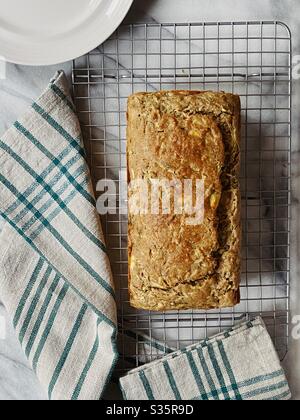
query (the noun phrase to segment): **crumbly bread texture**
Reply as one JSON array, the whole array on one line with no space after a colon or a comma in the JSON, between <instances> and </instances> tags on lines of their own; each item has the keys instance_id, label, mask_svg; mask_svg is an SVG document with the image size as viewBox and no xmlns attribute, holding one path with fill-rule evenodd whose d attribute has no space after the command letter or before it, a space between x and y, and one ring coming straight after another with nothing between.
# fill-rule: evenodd
<instances>
[{"instance_id":1,"label":"crumbly bread texture","mask_svg":"<svg viewBox=\"0 0 300 420\"><path fill-rule=\"evenodd\" d=\"M240 254L241 238L239 169L240 163L240 100L238 96L221 92L177 91L163 91L156 93L139 93L130 97L128 103L128 112L127 153L129 182L138 179L194 179L202 179L205 183L205 213L203 222L197 226L186 224L187 214L134 215L129 213L129 288L131 305L136 308L155 311L195 309L207 309L231 307L239 303L240 297L239 291L241 258ZM129 199L134 192L129 187Z\"/></svg>"}]
</instances>

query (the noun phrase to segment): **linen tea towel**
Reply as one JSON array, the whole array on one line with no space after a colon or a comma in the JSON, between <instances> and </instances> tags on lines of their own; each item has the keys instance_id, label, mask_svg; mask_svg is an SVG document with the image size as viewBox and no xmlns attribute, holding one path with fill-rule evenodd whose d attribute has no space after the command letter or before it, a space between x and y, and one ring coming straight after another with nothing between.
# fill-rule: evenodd
<instances>
[{"instance_id":1,"label":"linen tea towel","mask_svg":"<svg viewBox=\"0 0 300 420\"><path fill-rule=\"evenodd\" d=\"M175 352L159 360L131 371L128 375L121 379L121 385L125 399L130 400L289 400L291 396L288 384L272 342L262 319L258 318L252 322L249 322L181 351Z\"/></svg>"},{"instance_id":2,"label":"linen tea towel","mask_svg":"<svg viewBox=\"0 0 300 420\"><path fill-rule=\"evenodd\" d=\"M48 392L50 400L100 400L117 360L116 341L116 309L112 277L94 197L88 169L85 161L80 126L69 94L66 77L63 72L59 72L51 82L47 89L22 119L17 122L0 140L0 208L3 225L0 234L0 296L10 315L24 350L41 383Z\"/></svg>"}]
</instances>

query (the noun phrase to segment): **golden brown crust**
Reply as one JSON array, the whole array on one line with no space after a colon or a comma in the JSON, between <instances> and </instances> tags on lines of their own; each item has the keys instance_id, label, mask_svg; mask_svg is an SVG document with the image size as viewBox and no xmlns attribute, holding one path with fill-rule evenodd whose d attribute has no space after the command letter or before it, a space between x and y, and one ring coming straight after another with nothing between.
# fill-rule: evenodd
<instances>
[{"instance_id":1,"label":"golden brown crust","mask_svg":"<svg viewBox=\"0 0 300 420\"><path fill-rule=\"evenodd\" d=\"M240 157L240 101L238 96L219 92L171 91L147 94L141 93L130 96L128 103L128 146L127 150L129 182L138 179L166 179L170 180L201 179L205 180L205 211L203 223L194 226L186 223L187 215L183 214L136 215L129 214L129 285L131 306L148 310L208 309L235 306L239 301L240 262L241 229L240 224L240 190L238 181ZM129 187L129 198L133 192Z\"/></svg>"}]
</instances>

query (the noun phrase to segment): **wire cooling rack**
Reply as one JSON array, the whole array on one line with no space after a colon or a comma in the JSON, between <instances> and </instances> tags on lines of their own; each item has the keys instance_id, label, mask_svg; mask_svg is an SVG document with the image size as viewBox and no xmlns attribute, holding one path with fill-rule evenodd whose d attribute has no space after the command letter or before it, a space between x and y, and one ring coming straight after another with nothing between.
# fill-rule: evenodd
<instances>
[{"instance_id":1,"label":"wire cooling rack","mask_svg":"<svg viewBox=\"0 0 300 420\"><path fill-rule=\"evenodd\" d=\"M243 268L240 305L233 309L207 311L186 311L163 313L152 313L131 308L128 300L127 217L119 212L106 215L102 219L117 288L120 336L121 369L137 366L146 361L140 351L144 333L169 347L177 349L184 347L258 315L263 317L282 359L288 350L289 325L289 282L290 260L289 249L291 134L291 33L284 24L277 22L242 22L236 23L165 24L134 24L120 27L112 37L95 51L73 62L73 84L75 100L85 139L89 162L95 184L102 178L115 180L118 186L117 192L126 190L119 170L126 170L126 108L128 95L138 91L153 91L165 89L185 89L222 90L239 94L242 102L242 163L241 167L243 242ZM148 361L161 356L156 346L148 344ZM131 331L130 337L123 335L127 329ZM118 201L118 208L125 206Z\"/></svg>"}]
</instances>

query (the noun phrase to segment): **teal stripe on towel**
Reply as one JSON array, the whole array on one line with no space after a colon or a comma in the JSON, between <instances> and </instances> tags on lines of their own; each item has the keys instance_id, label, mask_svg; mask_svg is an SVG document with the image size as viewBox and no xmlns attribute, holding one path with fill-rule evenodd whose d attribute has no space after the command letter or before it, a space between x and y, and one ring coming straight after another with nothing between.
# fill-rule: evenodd
<instances>
[{"instance_id":1,"label":"teal stripe on towel","mask_svg":"<svg viewBox=\"0 0 300 420\"><path fill-rule=\"evenodd\" d=\"M44 289L51 274L52 270L49 266L47 269L42 279L32 300L28 311L26 316L19 334L19 338L21 343L23 343L24 338L30 323L35 311L40 299L42 293Z\"/></svg>"},{"instance_id":2,"label":"teal stripe on towel","mask_svg":"<svg viewBox=\"0 0 300 420\"><path fill-rule=\"evenodd\" d=\"M223 342L219 340L218 343L219 350L222 357L225 368L229 378L230 379L232 388L235 394L236 400L242 400L236 380L231 366L224 347Z\"/></svg>"},{"instance_id":3,"label":"teal stripe on towel","mask_svg":"<svg viewBox=\"0 0 300 420\"><path fill-rule=\"evenodd\" d=\"M237 383L239 390L241 390L245 388L252 387L261 383L261 385L266 382L273 379L281 377L284 377L284 372L281 370L276 372L270 373L272 374L258 376L242 382ZM215 394L219 395L223 395L223 393L221 389L215 389L214 394L210 391L208 394L209 399L214 398L212 399L216 399L216 395ZM245 391L243 392L245 393L241 393L241 398L242 400L250 394ZM234 390L233 389L231 385L227 387L229 392ZM199 396L199 397L194 398L194 400L201 400L203 396ZM263 391L268 387L264 387ZM259 393L261 392L260 390Z\"/></svg>"},{"instance_id":4,"label":"teal stripe on towel","mask_svg":"<svg viewBox=\"0 0 300 420\"><path fill-rule=\"evenodd\" d=\"M217 377L221 387L221 390L226 400L229 400L229 393L225 383L225 379L224 379L222 371L218 363L213 346L212 345L208 345L207 347L210 358L215 371Z\"/></svg>"},{"instance_id":5,"label":"teal stripe on towel","mask_svg":"<svg viewBox=\"0 0 300 420\"><path fill-rule=\"evenodd\" d=\"M268 400L276 401L280 400L284 400L288 398L290 399L292 397L291 394L290 390L287 391L275 397L265 399Z\"/></svg>"},{"instance_id":6,"label":"teal stripe on towel","mask_svg":"<svg viewBox=\"0 0 300 420\"><path fill-rule=\"evenodd\" d=\"M97 315L116 331L116 326L114 321L109 318L101 311L94 305L91 302L87 301L85 296L76 288L54 267L52 265L48 259L44 256L40 250L35 244L30 237L26 236L22 230L4 213L1 212L0 215L26 242L35 250L37 254L41 256L49 266L51 266L53 270L59 274L60 276L75 293L88 303L88 304Z\"/></svg>"},{"instance_id":7,"label":"teal stripe on towel","mask_svg":"<svg viewBox=\"0 0 300 420\"><path fill-rule=\"evenodd\" d=\"M174 394L176 400L182 400L180 393L173 375L172 371L168 362L164 360L163 364L168 380L171 388Z\"/></svg>"},{"instance_id":8,"label":"teal stripe on towel","mask_svg":"<svg viewBox=\"0 0 300 420\"><path fill-rule=\"evenodd\" d=\"M75 388L74 392L72 396L72 400L78 400L81 391L91 367L94 360L98 351L100 342L99 337L99 331L98 331L101 321L102 320L98 319L96 333L96 338L92 349L90 353L86 364L82 372L79 380Z\"/></svg>"},{"instance_id":9,"label":"teal stripe on towel","mask_svg":"<svg viewBox=\"0 0 300 420\"><path fill-rule=\"evenodd\" d=\"M90 203L93 205L95 204L95 199L84 189L82 187L71 174L68 169L62 164L60 160L56 157L29 131L21 124L17 121L14 125L17 130L26 138L50 160L60 171L61 175L66 177L70 183L70 184L74 186L77 191Z\"/></svg>"},{"instance_id":10,"label":"teal stripe on towel","mask_svg":"<svg viewBox=\"0 0 300 420\"><path fill-rule=\"evenodd\" d=\"M33 216L22 226L22 230L25 232L31 228L34 224L36 222L36 218ZM53 200L51 198L44 204L43 205L39 210L43 215L49 209L50 209L53 204ZM68 189L69 185L70 184L66 181L57 192L60 196ZM31 201L32 205L36 206L35 205L42 197L40 196L44 196L45 192L44 189L36 198ZM84 173L84 167L82 166L77 169L75 174L76 178L80 176ZM64 198L64 202L67 206L70 201L68 197ZM32 237L37 237L37 230L40 234L40 232L38 228L31 236ZM76 191L72 190L71 194L72 198L76 195ZM50 219L50 215L47 215L47 219L49 222L53 220L54 219ZM59 215L60 209L60 208L56 208L55 210ZM28 212L26 208L22 211L27 214L28 214ZM15 223L18 223L18 220L14 219Z\"/></svg>"},{"instance_id":11,"label":"teal stripe on towel","mask_svg":"<svg viewBox=\"0 0 300 420\"><path fill-rule=\"evenodd\" d=\"M142 383L146 393L149 400L155 400L152 389L144 371L140 371L139 374L140 379Z\"/></svg>"},{"instance_id":12,"label":"teal stripe on towel","mask_svg":"<svg viewBox=\"0 0 300 420\"><path fill-rule=\"evenodd\" d=\"M36 181L30 185L23 193L24 197L28 197L41 185ZM79 154L76 154L64 165L69 169L77 162L82 158ZM40 176L44 179L52 173L56 166L52 163L42 172ZM5 210L5 214L9 215L19 207L21 203L15 201L9 208ZM72 148L71 146L68 146L58 157L59 160L63 160L70 152ZM43 198L47 191L43 190L36 197L31 200L34 205ZM50 184L53 188L57 182L61 179L60 175L56 173L54 177L49 181L49 186ZM27 213L23 214L24 210L22 210L15 218L15 222L18 223Z\"/></svg>"},{"instance_id":13,"label":"teal stripe on towel","mask_svg":"<svg viewBox=\"0 0 300 420\"><path fill-rule=\"evenodd\" d=\"M8 153L34 178L45 190L53 199L58 205L67 215L73 222L87 237L89 239L104 252L106 252L106 248L104 244L92 233L87 229L75 215L66 205L66 203L62 201L58 194L54 192L51 186L45 182L43 178L34 171L23 159L13 152L13 150L6 145L0 140L0 147ZM33 207L32 203L30 203L24 195L19 193L14 187L7 186L9 181L2 177L1 180L6 180L6 185L9 190L16 195L16 191L19 196L19 200L23 203L27 202L31 208L28 208L32 211ZM46 222L48 226L49 223Z\"/></svg>"},{"instance_id":14,"label":"teal stripe on towel","mask_svg":"<svg viewBox=\"0 0 300 420\"><path fill-rule=\"evenodd\" d=\"M50 86L51 90L60 98L64 101L71 110L75 113L76 111L74 106L67 96L64 93L56 84L52 83Z\"/></svg>"},{"instance_id":15,"label":"teal stripe on towel","mask_svg":"<svg viewBox=\"0 0 300 420\"><path fill-rule=\"evenodd\" d=\"M262 398L263 395L280 390L283 388L288 386L286 380L279 382L278 384L266 386L266 387L259 388L255 390L242 394L242 398L243 400L253 398L258 397L258 396Z\"/></svg>"},{"instance_id":16,"label":"teal stripe on towel","mask_svg":"<svg viewBox=\"0 0 300 420\"><path fill-rule=\"evenodd\" d=\"M21 194L20 194L10 182L0 174L0 180L11 193L26 206L27 209L33 213L58 241L75 260L93 277L95 281L99 284L115 299L115 293L111 286L103 279L101 277L79 254L75 252L71 246L67 242L59 233L39 211L33 207L31 203Z\"/></svg>"},{"instance_id":17,"label":"teal stripe on towel","mask_svg":"<svg viewBox=\"0 0 300 420\"><path fill-rule=\"evenodd\" d=\"M35 206L41 201L47 192L43 188L35 197L30 200L31 204ZM26 208L20 211L13 219L15 223L19 224L22 220L28 213ZM56 173L56 174L48 183L53 189L61 179L60 173ZM66 181L61 188L58 189L57 194L62 195L69 186L69 183ZM78 155L65 164L70 167L78 161L79 159ZM83 168L81 167L75 171L73 176L77 178L83 173ZM49 207L54 203L51 197L46 203ZM33 192L28 190L23 193L24 196L27 197ZM35 188L39 188L40 184L36 182L32 185L35 185ZM47 209L47 207L44 211L44 206L39 210L44 213ZM6 214L10 214L10 212L6 210ZM77 193L74 189L72 192Z\"/></svg>"},{"instance_id":18,"label":"teal stripe on towel","mask_svg":"<svg viewBox=\"0 0 300 420\"><path fill-rule=\"evenodd\" d=\"M197 347L198 358L199 356L200 363L204 372L205 376L206 379L210 388L210 390L214 399L219 400L219 395L217 391L212 377L207 364L206 360L204 356L203 351L201 347L199 347L198 349Z\"/></svg>"},{"instance_id":19,"label":"teal stripe on towel","mask_svg":"<svg viewBox=\"0 0 300 420\"><path fill-rule=\"evenodd\" d=\"M60 213L60 208L56 208L56 209L51 212L51 213L47 215L47 219L50 224ZM30 236L33 241L38 237L45 228L44 225L41 224ZM74 190L63 200L67 207L69 203L73 200L76 195L76 191ZM88 181L89 183L88 177L89 176L85 176L84 182L87 186Z\"/></svg>"},{"instance_id":20,"label":"teal stripe on towel","mask_svg":"<svg viewBox=\"0 0 300 420\"><path fill-rule=\"evenodd\" d=\"M54 293L58 285L60 280L60 276L56 275L50 287L44 302L40 311L32 331L28 342L25 351L26 356L29 357L31 351L44 318Z\"/></svg>"},{"instance_id":21,"label":"teal stripe on towel","mask_svg":"<svg viewBox=\"0 0 300 420\"><path fill-rule=\"evenodd\" d=\"M13 322L14 327L15 329L20 319L22 313L26 304L28 298L30 294L31 293L36 281L38 278L42 269L44 263L42 259L40 258L37 265L36 266L27 286L23 294L17 309L16 312Z\"/></svg>"},{"instance_id":22,"label":"teal stripe on towel","mask_svg":"<svg viewBox=\"0 0 300 420\"><path fill-rule=\"evenodd\" d=\"M69 288L67 285L64 285L58 296L51 313L44 331L37 347L37 349L33 359L33 368L35 372L37 368L37 367L40 357L48 338L53 326L61 305L64 299Z\"/></svg>"},{"instance_id":23,"label":"teal stripe on towel","mask_svg":"<svg viewBox=\"0 0 300 420\"><path fill-rule=\"evenodd\" d=\"M77 139L73 138L60 124L51 117L49 113L48 113L40 106L36 103L35 102L32 106L32 107L45 121L63 137L69 142L72 143L77 140L77 145L76 149L84 156L85 156L85 152L83 148Z\"/></svg>"},{"instance_id":24,"label":"teal stripe on towel","mask_svg":"<svg viewBox=\"0 0 300 420\"><path fill-rule=\"evenodd\" d=\"M64 350L56 367L53 375L49 385L48 393L49 399L51 399L53 392L58 380L62 370L68 358L77 335L82 323L84 317L87 311L88 307L85 303L82 307L76 320Z\"/></svg>"},{"instance_id":25,"label":"teal stripe on towel","mask_svg":"<svg viewBox=\"0 0 300 420\"><path fill-rule=\"evenodd\" d=\"M192 372L197 385L201 396L203 400L208 400L208 399L205 388L203 383L198 369L192 354L191 352L186 352L186 355Z\"/></svg>"}]
</instances>

